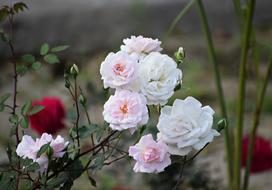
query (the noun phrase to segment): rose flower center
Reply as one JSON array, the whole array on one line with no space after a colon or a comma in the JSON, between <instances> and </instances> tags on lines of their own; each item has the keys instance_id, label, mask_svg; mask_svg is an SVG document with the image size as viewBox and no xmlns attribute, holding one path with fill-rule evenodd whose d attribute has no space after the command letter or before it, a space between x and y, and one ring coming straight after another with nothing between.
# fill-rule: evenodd
<instances>
[{"instance_id":1,"label":"rose flower center","mask_svg":"<svg viewBox=\"0 0 272 190\"><path fill-rule=\"evenodd\" d=\"M158 156L158 151L154 148L148 148L146 149L145 149L142 155L142 157L145 163L146 162L151 162L157 159L158 159L159 155Z\"/></svg>"},{"instance_id":2,"label":"rose flower center","mask_svg":"<svg viewBox=\"0 0 272 190\"><path fill-rule=\"evenodd\" d=\"M125 68L122 64L118 63L114 65L113 70L116 75L121 75L121 74L125 69Z\"/></svg>"},{"instance_id":3,"label":"rose flower center","mask_svg":"<svg viewBox=\"0 0 272 190\"><path fill-rule=\"evenodd\" d=\"M124 114L127 114L128 112L128 107L126 102L125 104L124 104L120 107L120 111Z\"/></svg>"}]
</instances>

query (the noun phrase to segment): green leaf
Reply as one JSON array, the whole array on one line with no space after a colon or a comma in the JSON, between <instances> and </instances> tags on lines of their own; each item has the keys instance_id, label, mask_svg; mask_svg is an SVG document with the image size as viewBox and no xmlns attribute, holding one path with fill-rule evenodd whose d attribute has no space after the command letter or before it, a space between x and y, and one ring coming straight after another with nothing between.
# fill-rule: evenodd
<instances>
[{"instance_id":1,"label":"green leaf","mask_svg":"<svg viewBox=\"0 0 272 190\"><path fill-rule=\"evenodd\" d=\"M37 61L32 64L32 69L36 70L40 69L42 64L40 63L42 62Z\"/></svg>"},{"instance_id":2,"label":"green leaf","mask_svg":"<svg viewBox=\"0 0 272 190\"><path fill-rule=\"evenodd\" d=\"M0 104L0 112L3 112L5 108L5 105L4 104Z\"/></svg>"},{"instance_id":3,"label":"green leaf","mask_svg":"<svg viewBox=\"0 0 272 190\"><path fill-rule=\"evenodd\" d=\"M33 163L29 165L26 167L25 166L25 170L30 171L28 172L33 172L37 171L40 167L38 163L37 162L33 162Z\"/></svg>"},{"instance_id":4,"label":"green leaf","mask_svg":"<svg viewBox=\"0 0 272 190\"><path fill-rule=\"evenodd\" d=\"M0 104L4 104L7 99L11 96L11 93L6 93L0 97Z\"/></svg>"},{"instance_id":5,"label":"green leaf","mask_svg":"<svg viewBox=\"0 0 272 190\"><path fill-rule=\"evenodd\" d=\"M14 125L17 125L18 123L18 116L17 115L13 115L9 117L9 122Z\"/></svg>"},{"instance_id":6,"label":"green leaf","mask_svg":"<svg viewBox=\"0 0 272 190\"><path fill-rule=\"evenodd\" d=\"M52 52L58 52L66 50L68 47L69 49L69 45L60 45L62 46L57 46L51 49Z\"/></svg>"},{"instance_id":7,"label":"green leaf","mask_svg":"<svg viewBox=\"0 0 272 190\"><path fill-rule=\"evenodd\" d=\"M33 162L33 160L31 159L25 158L27 159L21 159L21 163L23 166L24 170L31 172L33 172L39 169L39 164L37 162Z\"/></svg>"},{"instance_id":8,"label":"green leaf","mask_svg":"<svg viewBox=\"0 0 272 190\"><path fill-rule=\"evenodd\" d=\"M76 129L74 128L70 128L69 131L69 136L73 139L74 137L75 139L77 134L76 133Z\"/></svg>"},{"instance_id":9,"label":"green leaf","mask_svg":"<svg viewBox=\"0 0 272 190\"><path fill-rule=\"evenodd\" d=\"M93 124L86 126L81 126L83 127L79 128L79 137L81 138L85 138L89 136L99 129L99 126L94 124Z\"/></svg>"},{"instance_id":10,"label":"green leaf","mask_svg":"<svg viewBox=\"0 0 272 190\"><path fill-rule=\"evenodd\" d=\"M40 55L46 55L47 54L49 50L49 46L48 43L45 43L41 46L40 51Z\"/></svg>"},{"instance_id":11,"label":"green leaf","mask_svg":"<svg viewBox=\"0 0 272 190\"><path fill-rule=\"evenodd\" d=\"M19 3L15 3L13 7L13 10L17 13L21 12L19 11L24 11L24 9L28 9L27 5L26 4L22 2L17 2Z\"/></svg>"},{"instance_id":12,"label":"green leaf","mask_svg":"<svg viewBox=\"0 0 272 190\"><path fill-rule=\"evenodd\" d=\"M0 21L3 21L7 18L8 14L8 10L5 8L1 8L0 11Z\"/></svg>"},{"instance_id":13,"label":"green leaf","mask_svg":"<svg viewBox=\"0 0 272 190\"><path fill-rule=\"evenodd\" d=\"M35 62L35 57L33 55L29 54L26 54L22 56L22 61L26 63L31 63Z\"/></svg>"},{"instance_id":14,"label":"green leaf","mask_svg":"<svg viewBox=\"0 0 272 190\"><path fill-rule=\"evenodd\" d=\"M64 172L61 172L58 176L53 178L53 179L48 182L48 186L53 189L53 188L57 188L58 187L62 184L69 180L69 176L68 173Z\"/></svg>"},{"instance_id":15,"label":"green leaf","mask_svg":"<svg viewBox=\"0 0 272 190\"><path fill-rule=\"evenodd\" d=\"M95 180L87 171L88 177L88 178L92 186L97 187L97 185Z\"/></svg>"},{"instance_id":16,"label":"green leaf","mask_svg":"<svg viewBox=\"0 0 272 190\"><path fill-rule=\"evenodd\" d=\"M50 147L50 142L48 143L43 145L38 152L37 155L38 159L43 153L46 153Z\"/></svg>"},{"instance_id":17,"label":"green leaf","mask_svg":"<svg viewBox=\"0 0 272 190\"><path fill-rule=\"evenodd\" d=\"M59 63L59 57L58 59L57 55L53 54L49 54L45 56L44 55L44 59L47 63L52 64Z\"/></svg>"},{"instance_id":18,"label":"green leaf","mask_svg":"<svg viewBox=\"0 0 272 190\"><path fill-rule=\"evenodd\" d=\"M25 74L28 70L28 69L29 68L24 65L18 65L16 68L17 73L21 76Z\"/></svg>"},{"instance_id":19,"label":"green leaf","mask_svg":"<svg viewBox=\"0 0 272 190\"><path fill-rule=\"evenodd\" d=\"M29 125L29 121L27 117L23 117L20 122L22 127L24 128L28 128Z\"/></svg>"},{"instance_id":20,"label":"green leaf","mask_svg":"<svg viewBox=\"0 0 272 190\"><path fill-rule=\"evenodd\" d=\"M96 155L94 159L94 163L91 165L91 169L96 170L100 170L103 166L105 159L105 158L104 154L100 153Z\"/></svg>"},{"instance_id":21,"label":"green leaf","mask_svg":"<svg viewBox=\"0 0 272 190\"><path fill-rule=\"evenodd\" d=\"M36 105L38 106L33 107L29 113L30 116L35 114L39 112L44 109L44 106Z\"/></svg>"},{"instance_id":22,"label":"green leaf","mask_svg":"<svg viewBox=\"0 0 272 190\"><path fill-rule=\"evenodd\" d=\"M21 114L24 116L26 116L28 113L30 111L32 102L30 101L29 101L23 105L21 109Z\"/></svg>"},{"instance_id":23,"label":"green leaf","mask_svg":"<svg viewBox=\"0 0 272 190\"><path fill-rule=\"evenodd\" d=\"M98 141L99 142L104 134L108 126L109 125L105 123L103 126L100 126L96 133L96 137Z\"/></svg>"},{"instance_id":24,"label":"green leaf","mask_svg":"<svg viewBox=\"0 0 272 190\"><path fill-rule=\"evenodd\" d=\"M64 185L60 187L60 190L70 190L73 185L73 180L69 180L67 181L63 184Z\"/></svg>"}]
</instances>

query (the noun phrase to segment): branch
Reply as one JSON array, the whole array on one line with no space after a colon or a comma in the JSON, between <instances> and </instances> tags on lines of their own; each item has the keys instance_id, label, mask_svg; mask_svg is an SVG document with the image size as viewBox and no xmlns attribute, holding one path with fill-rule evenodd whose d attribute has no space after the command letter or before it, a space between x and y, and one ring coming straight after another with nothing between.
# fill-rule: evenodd
<instances>
[{"instance_id":1,"label":"branch","mask_svg":"<svg viewBox=\"0 0 272 190\"><path fill-rule=\"evenodd\" d=\"M174 190L178 190L178 188L182 181L183 172L186 164L186 160L187 156L184 156L183 161L181 165L180 172L179 173L179 177L177 182L174 188L172 189Z\"/></svg>"}]
</instances>

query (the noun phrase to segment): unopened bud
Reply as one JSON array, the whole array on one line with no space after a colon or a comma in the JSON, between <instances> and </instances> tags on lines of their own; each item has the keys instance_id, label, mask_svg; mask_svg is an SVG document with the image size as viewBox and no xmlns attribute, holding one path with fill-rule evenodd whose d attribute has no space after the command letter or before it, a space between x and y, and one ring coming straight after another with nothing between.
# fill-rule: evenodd
<instances>
[{"instance_id":1,"label":"unopened bud","mask_svg":"<svg viewBox=\"0 0 272 190\"><path fill-rule=\"evenodd\" d=\"M185 52L183 47L179 47L178 51L176 52L175 53L175 58L178 63L183 63L183 61L185 57Z\"/></svg>"},{"instance_id":2,"label":"unopened bud","mask_svg":"<svg viewBox=\"0 0 272 190\"><path fill-rule=\"evenodd\" d=\"M74 63L70 69L70 74L74 76L75 77L79 74L79 70L77 65L75 64Z\"/></svg>"},{"instance_id":3,"label":"unopened bud","mask_svg":"<svg viewBox=\"0 0 272 190\"><path fill-rule=\"evenodd\" d=\"M226 119L221 119L217 124L217 131L219 132L224 129L227 125L227 123Z\"/></svg>"},{"instance_id":4,"label":"unopened bud","mask_svg":"<svg viewBox=\"0 0 272 190\"><path fill-rule=\"evenodd\" d=\"M79 96L79 101L84 107L86 104L86 99L81 93Z\"/></svg>"}]
</instances>

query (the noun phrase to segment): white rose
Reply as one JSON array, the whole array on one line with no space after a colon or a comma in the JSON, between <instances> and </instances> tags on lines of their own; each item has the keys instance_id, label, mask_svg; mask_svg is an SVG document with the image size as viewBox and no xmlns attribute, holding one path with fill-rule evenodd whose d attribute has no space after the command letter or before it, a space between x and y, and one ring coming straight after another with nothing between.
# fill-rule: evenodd
<instances>
[{"instance_id":1,"label":"white rose","mask_svg":"<svg viewBox=\"0 0 272 190\"><path fill-rule=\"evenodd\" d=\"M104 85L104 88L108 88L108 87L120 89L121 88L127 89L131 89L130 85L131 86L133 86L138 76L138 64L137 60L133 59L129 54L125 52L120 51L116 53L109 53L105 60L101 63L100 71Z\"/></svg>"},{"instance_id":2,"label":"white rose","mask_svg":"<svg viewBox=\"0 0 272 190\"><path fill-rule=\"evenodd\" d=\"M213 141L214 136L220 135L216 130L212 129L213 119L214 110L210 106L206 106L202 107L202 105L199 101L192 97L188 97L184 100L178 99L174 101L173 106L166 106L162 108L161 113L157 127L159 131L158 138L164 141L168 145L170 154L179 155L186 155L194 149L199 150L203 148L206 144Z\"/></svg>"},{"instance_id":3,"label":"white rose","mask_svg":"<svg viewBox=\"0 0 272 190\"><path fill-rule=\"evenodd\" d=\"M152 52L158 52L162 50L161 46L160 48L161 43L158 39L146 38L142 36L131 36L131 38L124 39L123 41L124 45L121 45L121 50L126 52L130 54L132 56L138 59L138 60L142 59L148 54Z\"/></svg>"},{"instance_id":4,"label":"white rose","mask_svg":"<svg viewBox=\"0 0 272 190\"><path fill-rule=\"evenodd\" d=\"M146 96L148 105L152 105L152 104L156 105L160 104L162 105L166 104L169 98L173 95L175 87L181 82L182 74L181 70L177 68L177 65L175 61L167 55L156 52L152 52L143 59L140 63L140 68L139 75L141 86L141 93Z\"/></svg>"}]
</instances>

